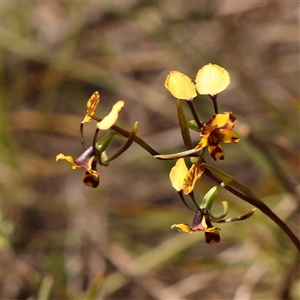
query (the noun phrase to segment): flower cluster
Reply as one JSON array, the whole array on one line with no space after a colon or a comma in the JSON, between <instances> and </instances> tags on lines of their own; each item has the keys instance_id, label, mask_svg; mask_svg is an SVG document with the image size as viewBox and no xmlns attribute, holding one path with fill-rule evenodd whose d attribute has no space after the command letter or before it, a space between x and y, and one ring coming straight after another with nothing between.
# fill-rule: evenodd
<instances>
[{"instance_id":1,"label":"flower cluster","mask_svg":"<svg viewBox=\"0 0 300 300\"><path fill-rule=\"evenodd\" d=\"M170 173L171 184L178 193L183 202L188 206L184 196L189 195L195 207L195 214L193 222L191 226L185 223L175 224L170 228L177 228L179 231L192 233L201 231L205 231L205 239L208 244L218 243L220 241L219 228L212 225L212 222L225 223L242 220L250 217L255 210L251 210L244 215L236 218L225 219L228 212L228 205L224 202L224 211L222 215L217 217L213 216L211 212L211 207L219 190L225 185L224 183L211 189L204 197L200 206L196 201L193 190L197 181L205 171L203 155L206 149L214 160L224 160L224 151L220 143L235 143L239 142L239 137L233 130L236 119L231 112L218 112L217 98L218 94L227 88L230 82L230 77L227 71L218 65L208 64L199 70L196 76L195 85L188 76L177 71L171 71L165 82L165 86L174 97L178 99L177 103L179 120L183 139L188 150L177 155L178 160ZM197 92L201 95L208 95L212 101L214 112L207 122L201 122L193 106L193 100L197 96ZM195 120L187 121L181 107L180 100L184 100L188 105ZM187 127L198 132L200 140L197 145L193 148L192 143ZM192 156L191 161L192 165L188 170L184 158L188 156ZM161 159L173 159L177 156L173 154L171 155L155 156Z\"/></svg>"},{"instance_id":2,"label":"flower cluster","mask_svg":"<svg viewBox=\"0 0 300 300\"><path fill-rule=\"evenodd\" d=\"M230 82L230 77L227 71L217 65L209 64L198 71L194 85L189 77L177 71L171 71L165 82L165 87L169 90L172 95L178 99L186 100L191 108L196 123L192 129L199 131L200 133L201 140L195 149L203 149L207 147L210 154L214 160L224 160L224 152L219 142L228 143L235 143L239 142L239 137L232 131L236 117L233 116L231 112L218 113L217 99L217 95L221 92L226 89ZM193 108L192 101L197 96L196 89L200 95L209 95L213 102L215 113L207 122L201 123Z\"/></svg>"},{"instance_id":3,"label":"flower cluster","mask_svg":"<svg viewBox=\"0 0 300 300\"><path fill-rule=\"evenodd\" d=\"M94 188L99 185L99 173L96 166L108 166L111 161L115 159L128 149L133 142L138 144L155 158L163 160L177 160L170 173L171 183L185 205L194 212L194 218L191 226L185 223L175 224L170 228L176 228L180 231L192 233L201 231L205 233L205 239L208 244L214 244L220 241L219 229L211 223L225 223L247 219L253 214L254 209L239 217L225 219L228 213L228 203L223 201L223 213L218 216L212 214L211 209L215 199L220 190L233 182L241 191L247 191L245 187L238 183L230 176L207 164L203 157L207 150L215 161L225 159L224 151L220 143L239 143L239 137L233 130L236 117L230 112L218 112L217 95L227 88L230 82L230 77L227 71L218 65L208 64L198 71L194 84L189 77L177 71L171 71L165 82L165 86L177 100L178 119L183 141L188 150L178 153L161 155L137 135L137 123L135 123L132 130L128 131L116 125L119 114L124 105L123 101L118 101L112 108L109 114L103 118L96 117L95 113L100 100L100 94L96 91L87 102L87 112L80 125L81 142L85 150L77 159L61 154L57 155L56 160L65 160L71 163L73 169L82 168L86 171L82 180L86 186ZM211 172L218 176L216 181L220 184L211 188L204 196L201 203L197 202L194 191L197 180L204 174L212 174ZM198 93L202 95L208 95L212 101L214 112L207 121L201 121L194 107L193 102ZM93 121L97 121L92 145L88 147L84 143L83 132L84 124ZM113 155L108 157L106 151L115 136L121 136L127 139L122 147ZM187 121L181 104L183 99L186 102L194 119ZM199 133L199 142L194 146L190 136L190 129ZM109 131L107 133L98 140L99 131ZM186 202L186 196L191 198L193 208ZM185 160L189 156L191 165L188 169ZM252 197L249 191L248 195Z\"/></svg>"},{"instance_id":4,"label":"flower cluster","mask_svg":"<svg viewBox=\"0 0 300 300\"><path fill-rule=\"evenodd\" d=\"M99 179L100 175L96 168L98 164L104 166L108 166L109 162L116 158L128 148L133 141L132 137L134 136L137 130L137 122L134 126L132 134L128 133L127 135L128 139L124 146L114 155L109 158L106 153L106 150L113 138L118 133L112 129L118 118L119 113L124 106L124 101L120 100L114 104L109 114L102 119L95 117L95 112L100 101L100 94L96 91L90 98L87 103L87 112L80 125L81 142L85 150L76 160L71 156L66 156L61 153L56 156L56 161L65 160L72 164L72 169L81 168L85 169L85 173L83 179L84 184L89 187L96 188L99 184ZM93 119L97 121L93 144L92 146L88 147L85 145L83 135L83 127L85 123L93 121ZM98 141L97 140L99 130L109 130L111 131Z\"/></svg>"}]
</instances>

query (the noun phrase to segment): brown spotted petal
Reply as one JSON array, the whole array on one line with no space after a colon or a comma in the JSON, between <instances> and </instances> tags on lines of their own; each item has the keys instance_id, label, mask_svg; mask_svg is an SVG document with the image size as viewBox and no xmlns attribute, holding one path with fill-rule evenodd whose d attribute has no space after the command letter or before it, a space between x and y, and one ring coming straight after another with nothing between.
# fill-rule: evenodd
<instances>
[{"instance_id":1,"label":"brown spotted petal","mask_svg":"<svg viewBox=\"0 0 300 300\"><path fill-rule=\"evenodd\" d=\"M225 113L217 114L213 115L202 127L200 132L200 136L204 136L213 132L218 129L219 130L229 130L233 129L236 118L230 113L232 112L223 112Z\"/></svg>"},{"instance_id":2,"label":"brown spotted petal","mask_svg":"<svg viewBox=\"0 0 300 300\"><path fill-rule=\"evenodd\" d=\"M195 149L201 149L207 147L209 152L214 160L224 160L224 152L222 148L218 142L231 143L235 143L239 142L239 138L237 134L232 131L236 118L229 112L224 112L226 113L216 114L209 119L202 127L200 131L200 136L202 137L199 143Z\"/></svg>"},{"instance_id":3,"label":"brown spotted petal","mask_svg":"<svg viewBox=\"0 0 300 300\"><path fill-rule=\"evenodd\" d=\"M91 122L93 119L92 117L94 116L96 109L100 100L100 95L97 91L93 93L93 94L90 98L87 103L87 113L82 122L81 123Z\"/></svg>"},{"instance_id":4,"label":"brown spotted petal","mask_svg":"<svg viewBox=\"0 0 300 300\"><path fill-rule=\"evenodd\" d=\"M205 230L205 240L207 244L211 245L217 243L221 242L220 241L219 228L215 227L210 227Z\"/></svg>"},{"instance_id":5,"label":"brown spotted petal","mask_svg":"<svg viewBox=\"0 0 300 300\"><path fill-rule=\"evenodd\" d=\"M208 150L210 154L215 161L220 160L224 160L224 152L222 146L218 143L213 143L208 145Z\"/></svg>"},{"instance_id":6,"label":"brown spotted petal","mask_svg":"<svg viewBox=\"0 0 300 300\"><path fill-rule=\"evenodd\" d=\"M183 186L183 191L185 195L186 195L192 192L194 188L196 181L200 178L204 171L204 168L201 166L194 164L193 164L191 168L189 170L184 179Z\"/></svg>"},{"instance_id":7,"label":"brown spotted petal","mask_svg":"<svg viewBox=\"0 0 300 300\"><path fill-rule=\"evenodd\" d=\"M218 139L218 140L224 143L236 143L240 140L237 134L231 130L220 130L218 133L217 131L215 135Z\"/></svg>"},{"instance_id":8,"label":"brown spotted petal","mask_svg":"<svg viewBox=\"0 0 300 300\"><path fill-rule=\"evenodd\" d=\"M220 228L213 226L211 222L210 217L207 213L203 221L204 225L206 225L207 226L205 230L205 240L207 244L211 245L220 242L220 237L219 232Z\"/></svg>"},{"instance_id":9,"label":"brown spotted petal","mask_svg":"<svg viewBox=\"0 0 300 300\"><path fill-rule=\"evenodd\" d=\"M96 169L97 162L94 159L92 163L91 169L90 171L86 171L83 177L83 181L84 185L88 186L89 187L94 188L98 187L99 183L99 174Z\"/></svg>"}]
</instances>

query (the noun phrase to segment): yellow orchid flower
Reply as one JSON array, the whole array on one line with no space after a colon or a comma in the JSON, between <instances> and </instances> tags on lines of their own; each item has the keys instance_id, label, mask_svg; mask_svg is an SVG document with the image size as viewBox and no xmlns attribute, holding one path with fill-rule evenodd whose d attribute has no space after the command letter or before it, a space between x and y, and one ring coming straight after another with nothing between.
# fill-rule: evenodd
<instances>
[{"instance_id":1,"label":"yellow orchid flower","mask_svg":"<svg viewBox=\"0 0 300 300\"><path fill-rule=\"evenodd\" d=\"M100 100L100 94L96 91L89 99L87 103L87 111L86 115L82 121L80 129L81 133L82 144L86 149L82 155L75 160L72 156L67 156L61 153L56 156L56 161L65 160L72 164L72 169L80 168L84 168L86 171L83 178L83 183L87 186L95 188L99 185L99 174L96 169L97 163L102 163L99 160L100 151L97 156L94 153L94 146L87 148L85 145L83 141L83 124L94 120L94 116L95 112ZM110 113L106 116L101 121L97 123L97 128L101 130L106 130L112 127L115 123L117 121L120 110L124 107L124 101L119 100L113 107ZM101 139L102 143L101 145L97 144L95 147L96 151L99 151L100 145L102 148L101 155L104 155L105 147L108 146L114 134L109 134L103 139Z\"/></svg>"},{"instance_id":2,"label":"yellow orchid flower","mask_svg":"<svg viewBox=\"0 0 300 300\"><path fill-rule=\"evenodd\" d=\"M209 119L202 127L200 131L200 135L202 138L200 142L196 147L196 149L207 147L209 152L215 161L219 159L222 160L224 159L224 152L222 148L218 142L229 143L235 143L239 142L239 138L236 133L232 132L236 118L229 112L225 112L220 114L216 114Z\"/></svg>"},{"instance_id":3,"label":"yellow orchid flower","mask_svg":"<svg viewBox=\"0 0 300 300\"><path fill-rule=\"evenodd\" d=\"M99 184L99 174L96 169L97 161L94 155L92 146L91 148L86 149L84 153L76 159L75 159L71 156L66 156L62 153L57 155L56 157L56 161L65 160L72 164L72 169L80 168L84 168L86 171L83 178L83 182L86 186L96 188Z\"/></svg>"},{"instance_id":4,"label":"yellow orchid flower","mask_svg":"<svg viewBox=\"0 0 300 300\"><path fill-rule=\"evenodd\" d=\"M118 118L118 115L120 111L124 106L124 101L120 100L113 107L109 114L102 119L103 120L97 123L97 127L101 130L106 130L110 128L110 127L114 125ZM84 123L91 122L92 120L98 105L100 101L100 95L98 91L97 91L93 93L93 94L89 99L87 103L87 113L82 122L81 121L82 125Z\"/></svg>"},{"instance_id":5,"label":"yellow orchid flower","mask_svg":"<svg viewBox=\"0 0 300 300\"><path fill-rule=\"evenodd\" d=\"M183 158L179 158L181 159L178 159L175 165L171 170L170 175L170 180L173 187L177 192L179 192L183 191L185 195L190 194L193 190L196 182L201 176L204 171L204 170L201 166L194 164L192 165L190 169L188 169Z\"/></svg>"},{"instance_id":6,"label":"yellow orchid flower","mask_svg":"<svg viewBox=\"0 0 300 300\"><path fill-rule=\"evenodd\" d=\"M203 214L198 210L197 210L195 214L195 215L192 226L190 226L186 223L174 224L171 227L171 229L176 228L181 232L196 233L194 232L204 231L205 233L205 239L207 244L211 245L220 242L219 228L215 227L210 224L210 226L207 225Z\"/></svg>"}]
</instances>

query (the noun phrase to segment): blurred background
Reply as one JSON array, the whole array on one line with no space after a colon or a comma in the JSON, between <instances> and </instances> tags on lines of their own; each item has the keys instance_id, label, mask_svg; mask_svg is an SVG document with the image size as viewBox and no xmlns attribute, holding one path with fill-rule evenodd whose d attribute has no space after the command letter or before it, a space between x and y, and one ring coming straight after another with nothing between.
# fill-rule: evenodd
<instances>
[{"instance_id":1,"label":"blurred background","mask_svg":"<svg viewBox=\"0 0 300 300\"><path fill-rule=\"evenodd\" d=\"M83 169L72 170L68 162L54 162L58 152L77 157L83 152L79 135L79 125L86 112L86 102L95 90L100 92L101 100L96 116L104 117L116 101L121 99L126 102L117 124L130 131L134 122L139 121L138 135L160 153L171 153L185 150L177 122L176 101L164 87L165 78L172 69L182 72L194 79L197 71L207 63L216 63L228 70L231 76L231 85L218 98L220 111L232 111L238 120L235 129L242 141L235 145L225 145L225 160L216 163L207 155L208 162L227 172L249 188L261 199L299 236L299 3L291 1L173 1L95 1L91 2L43 1L20 2L2 2L1 47L2 56L1 197L1 299L212 299L299 299L299 264L296 248L277 226L259 211L246 221L220 225L221 243L210 246L206 244L202 233L186 234L169 229L173 223L192 223L193 215L182 203L169 181L169 173L174 162L157 161L136 144L106 168L100 166L101 182L97 189L88 188L82 184ZM215 207L216 214L221 211L221 201L229 201L231 218L245 213L253 207L223 190L218 197ZM203 121L213 114L209 97L199 95L194 102ZM204 176L197 184L195 192L198 200L215 184ZM95 124L91 123L84 128L87 144L92 142ZM111 154L124 142L120 138L112 145ZM200 139L194 134L195 143Z\"/></svg>"}]
</instances>

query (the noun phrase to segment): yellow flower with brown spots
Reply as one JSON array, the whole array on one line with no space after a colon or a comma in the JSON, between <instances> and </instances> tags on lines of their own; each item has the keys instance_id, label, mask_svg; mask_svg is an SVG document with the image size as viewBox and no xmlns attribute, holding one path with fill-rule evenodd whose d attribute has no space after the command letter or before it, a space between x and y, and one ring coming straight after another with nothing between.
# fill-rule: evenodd
<instances>
[{"instance_id":1,"label":"yellow flower with brown spots","mask_svg":"<svg viewBox=\"0 0 300 300\"><path fill-rule=\"evenodd\" d=\"M185 223L175 224L171 225L171 229L176 228L181 232L195 233L200 231L205 232L205 239L207 244L211 245L220 242L219 228L213 226L209 220L208 218L208 222L207 222L205 217L201 211L197 210L192 224L191 226Z\"/></svg>"},{"instance_id":2,"label":"yellow flower with brown spots","mask_svg":"<svg viewBox=\"0 0 300 300\"><path fill-rule=\"evenodd\" d=\"M96 147L91 146L84 151L76 160L71 156L66 156L61 153L56 156L56 161L65 160L72 164L72 169L80 168L84 168L86 171L83 178L83 182L86 186L90 187L95 188L99 185L99 174L96 168L98 162L99 164L99 153L94 154L94 149L98 150ZM120 110L124 107L124 101L118 100L113 107L110 113L97 123L97 128L101 130L106 130L111 128L116 122L118 118ZM95 112L100 101L100 94L96 90L87 102L87 111L85 116L81 123L81 130L83 127L84 123L90 122L94 120Z\"/></svg>"},{"instance_id":3,"label":"yellow flower with brown spots","mask_svg":"<svg viewBox=\"0 0 300 300\"><path fill-rule=\"evenodd\" d=\"M171 170L170 175L170 180L172 185L177 192L181 192L182 190L185 195L190 194L193 190L197 180L200 178L204 171L204 169L200 166L202 165L193 164L190 169L188 169L183 158L179 158L181 159L178 159L175 165Z\"/></svg>"},{"instance_id":4,"label":"yellow flower with brown spots","mask_svg":"<svg viewBox=\"0 0 300 300\"><path fill-rule=\"evenodd\" d=\"M90 187L95 188L99 185L99 174L97 170L96 171L97 160L94 155L93 151L93 147L89 147L85 152L76 159L75 159L71 156L66 156L62 153L57 155L56 157L56 161L65 160L72 164L72 169L80 168L84 168L86 171L83 178L83 182L86 186Z\"/></svg>"},{"instance_id":5,"label":"yellow flower with brown spots","mask_svg":"<svg viewBox=\"0 0 300 300\"><path fill-rule=\"evenodd\" d=\"M217 159L224 160L224 152L219 142L228 143L235 143L239 142L239 138L237 134L232 131L236 118L229 112L223 112L225 113L217 114L213 115L202 127L200 131L200 135L202 138L196 148L197 149L208 147L208 150L214 160L219 160Z\"/></svg>"}]
</instances>

